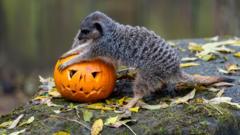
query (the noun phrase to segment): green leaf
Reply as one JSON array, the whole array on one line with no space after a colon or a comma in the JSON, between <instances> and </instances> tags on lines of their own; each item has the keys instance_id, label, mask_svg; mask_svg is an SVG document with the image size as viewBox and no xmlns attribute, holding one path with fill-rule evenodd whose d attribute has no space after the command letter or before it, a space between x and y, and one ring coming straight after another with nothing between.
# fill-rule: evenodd
<instances>
[{"instance_id":1,"label":"green leaf","mask_svg":"<svg viewBox=\"0 0 240 135\"><path fill-rule=\"evenodd\" d=\"M119 119L119 116L114 116L116 117L109 117L104 124L105 125L112 125L116 123Z\"/></svg>"},{"instance_id":2,"label":"green leaf","mask_svg":"<svg viewBox=\"0 0 240 135\"><path fill-rule=\"evenodd\" d=\"M32 123L34 120L35 119L34 116L31 116L28 120L21 123L20 124L19 126L27 125Z\"/></svg>"},{"instance_id":3,"label":"green leaf","mask_svg":"<svg viewBox=\"0 0 240 135\"><path fill-rule=\"evenodd\" d=\"M180 66L182 68L190 67L194 66L198 66L199 64L194 62L190 62L188 63L181 63Z\"/></svg>"},{"instance_id":4,"label":"green leaf","mask_svg":"<svg viewBox=\"0 0 240 135\"><path fill-rule=\"evenodd\" d=\"M91 111L87 110L83 110L83 117L84 121L90 122L92 117L93 117L93 113Z\"/></svg>"}]
</instances>

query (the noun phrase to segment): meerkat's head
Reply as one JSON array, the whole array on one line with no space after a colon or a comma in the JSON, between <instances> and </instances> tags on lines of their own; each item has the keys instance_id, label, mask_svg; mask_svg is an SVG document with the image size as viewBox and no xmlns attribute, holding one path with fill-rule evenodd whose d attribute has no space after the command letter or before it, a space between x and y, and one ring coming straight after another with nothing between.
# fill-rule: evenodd
<instances>
[{"instance_id":1,"label":"meerkat's head","mask_svg":"<svg viewBox=\"0 0 240 135\"><path fill-rule=\"evenodd\" d=\"M96 11L85 17L85 19L81 22L80 27L80 29L75 38L75 40L72 46L72 48L76 48L75 47L90 41L95 41L101 38L112 29L112 25L114 24L112 19L103 13L98 11Z\"/></svg>"}]
</instances>

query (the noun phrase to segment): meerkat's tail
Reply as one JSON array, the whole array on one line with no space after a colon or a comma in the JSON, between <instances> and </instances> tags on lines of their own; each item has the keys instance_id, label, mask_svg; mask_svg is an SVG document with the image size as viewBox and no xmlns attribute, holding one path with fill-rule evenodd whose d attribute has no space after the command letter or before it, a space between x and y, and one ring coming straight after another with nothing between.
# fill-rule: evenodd
<instances>
[{"instance_id":1,"label":"meerkat's tail","mask_svg":"<svg viewBox=\"0 0 240 135\"><path fill-rule=\"evenodd\" d=\"M212 76L195 75L191 75L184 72L182 74L182 78L183 82L189 83L192 84L196 84L208 86L209 85L220 82L233 82L236 80L228 77Z\"/></svg>"}]
</instances>

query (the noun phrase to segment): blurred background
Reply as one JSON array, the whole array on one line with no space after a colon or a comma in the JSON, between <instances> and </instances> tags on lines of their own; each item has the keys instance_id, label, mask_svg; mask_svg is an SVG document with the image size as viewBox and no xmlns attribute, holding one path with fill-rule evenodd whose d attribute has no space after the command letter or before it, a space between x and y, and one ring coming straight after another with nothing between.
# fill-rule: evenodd
<instances>
[{"instance_id":1,"label":"blurred background","mask_svg":"<svg viewBox=\"0 0 240 135\"><path fill-rule=\"evenodd\" d=\"M11 111L12 109L25 103L37 92L39 83L38 75L45 77L52 76L53 68L58 57L70 48L73 38L78 30L80 22L86 15L96 10L104 12L115 20L124 24L145 26L154 31L163 37L168 40L175 39L209 37L219 35L231 35L240 36L240 1L236 0L146 0L121 0L117 1L109 0L23 0L0 0L0 115Z\"/></svg>"}]
</instances>

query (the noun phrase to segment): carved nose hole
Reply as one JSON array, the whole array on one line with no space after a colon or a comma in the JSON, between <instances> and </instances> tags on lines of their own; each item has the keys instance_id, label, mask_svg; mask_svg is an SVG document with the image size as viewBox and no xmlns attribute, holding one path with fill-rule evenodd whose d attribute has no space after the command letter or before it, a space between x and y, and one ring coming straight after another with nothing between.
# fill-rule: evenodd
<instances>
[{"instance_id":1,"label":"carved nose hole","mask_svg":"<svg viewBox=\"0 0 240 135\"><path fill-rule=\"evenodd\" d=\"M71 90L73 91L71 92L75 94L77 92L75 90Z\"/></svg>"},{"instance_id":2,"label":"carved nose hole","mask_svg":"<svg viewBox=\"0 0 240 135\"><path fill-rule=\"evenodd\" d=\"M78 89L81 91L83 91L83 88Z\"/></svg>"},{"instance_id":3,"label":"carved nose hole","mask_svg":"<svg viewBox=\"0 0 240 135\"><path fill-rule=\"evenodd\" d=\"M101 72L93 72L91 73L94 79L95 78L99 75L99 73Z\"/></svg>"},{"instance_id":4,"label":"carved nose hole","mask_svg":"<svg viewBox=\"0 0 240 135\"><path fill-rule=\"evenodd\" d=\"M75 70L70 70L69 75L70 78L72 78L77 71Z\"/></svg>"}]
</instances>

